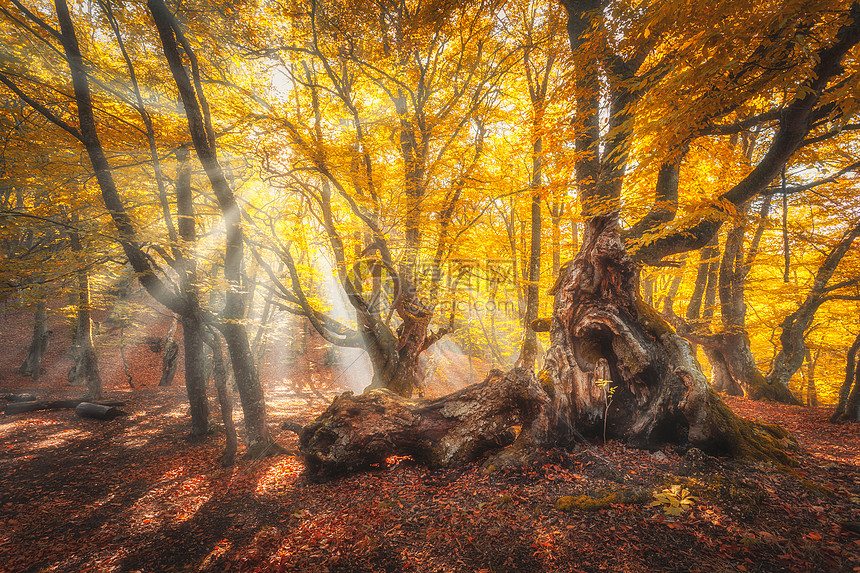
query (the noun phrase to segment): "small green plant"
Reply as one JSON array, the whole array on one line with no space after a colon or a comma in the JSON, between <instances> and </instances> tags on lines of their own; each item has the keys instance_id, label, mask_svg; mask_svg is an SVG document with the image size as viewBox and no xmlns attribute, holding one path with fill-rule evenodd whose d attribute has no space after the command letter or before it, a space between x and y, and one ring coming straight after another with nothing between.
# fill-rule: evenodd
<instances>
[{"instance_id":1,"label":"small green plant","mask_svg":"<svg viewBox=\"0 0 860 573\"><path fill-rule=\"evenodd\" d=\"M690 494L690 491L680 485L674 485L659 492L655 491L653 494L655 500L648 504L653 507L662 506L665 513L669 515L678 516L693 507L698 499Z\"/></svg>"},{"instance_id":2,"label":"small green plant","mask_svg":"<svg viewBox=\"0 0 860 573\"><path fill-rule=\"evenodd\" d=\"M594 382L601 387L604 393L606 405L605 404L603 433L603 437L604 445L606 442L606 431L608 411L611 404L613 395L617 387L615 386L611 386L612 382L611 380L603 379L598 379Z\"/></svg>"}]
</instances>

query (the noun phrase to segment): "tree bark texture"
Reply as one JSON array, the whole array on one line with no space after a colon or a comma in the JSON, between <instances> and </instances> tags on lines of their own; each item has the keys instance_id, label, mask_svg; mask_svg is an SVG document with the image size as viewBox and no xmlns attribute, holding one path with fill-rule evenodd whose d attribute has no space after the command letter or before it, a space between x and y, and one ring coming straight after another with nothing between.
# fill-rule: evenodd
<instances>
[{"instance_id":1,"label":"tree bark texture","mask_svg":"<svg viewBox=\"0 0 860 573\"><path fill-rule=\"evenodd\" d=\"M652 308L646 306L636 292L636 267L626 251L619 235L615 216L594 217L588 221L582 249L556 285L550 348L539 380L553 400L553 426L556 436L564 443L584 435L607 434L639 447L656 447L667 442L693 445L707 451L749 458L791 460L785 450L787 433L782 430L739 419L713 392L703 374L689 344Z\"/></svg>"},{"instance_id":2,"label":"tree bark texture","mask_svg":"<svg viewBox=\"0 0 860 573\"><path fill-rule=\"evenodd\" d=\"M201 333L203 326L199 319L191 317L182 317L183 337L185 349L185 384L190 407L191 423L191 436L196 437L205 436L209 431L209 421L210 415L208 398L206 392L206 381L203 348L203 341Z\"/></svg>"},{"instance_id":3,"label":"tree bark texture","mask_svg":"<svg viewBox=\"0 0 860 573\"><path fill-rule=\"evenodd\" d=\"M725 358L723 354L718 348L706 345L703 345L703 350L711 366L711 383L712 387L715 391L725 393L732 396L743 396L744 392L742 387L738 383L732 376Z\"/></svg>"},{"instance_id":4,"label":"tree bark texture","mask_svg":"<svg viewBox=\"0 0 860 573\"><path fill-rule=\"evenodd\" d=\"M238 439L233 416L233 405L227 383L227 367L222 348L220 338L213 332L209 338L203 338L212 351L213 368L212 370L213 382L216 388L221 414L226 436L224 451L221 458L221 464L226 467L233 465L237 451Z\"/></svg>"},{"instance_id":5,"label":"tree bark texture","mask_svg":"<svg viewBox=\"0 0 860 573\"><path fill-rule=\"evenodd\" d=\"M173 322L165 338L163 355L162 356L162 363L161 376L158 386L171 386L174 379L178 364L178 358L179 346L175 339L175 333L177 325L177 320L175 316Z\"/></svg>"},{"instance_id":6,"label":"tree bark texture","mask_svg":"<svg viewBox=\"0 0 860 573\"><path fill-rule=\"evenodd\" d=\"M209 432L210 411L206 388L207 377L205 372L203 327L196 259L194 249L197 243L196 228L196 215L194 210L191 183L191 171L187 146L180 146L175 153L179 167L175 185L179 236L182 240L176 250L179 261L180 287L189 307L189 313L181 317L183 331L185 366L185 384L190 407L191 421L191 435L198 438L205 435Z\"/></svg>"},{"instance_id":7,"label":"tree bark texture","mask_svg":"<svg viewBox=\"0 0 860 573\"><path fill-rule=\"evenodd\" d=\"M48 329L47 308L45 300L39 300L36 304L34 315L34 323L33 334L26 358L17 371L20 375L30 376L34 382L38 381L41 374L41 364L45 353L49 345L50 333Z\"/></svg>"}]
</instances>

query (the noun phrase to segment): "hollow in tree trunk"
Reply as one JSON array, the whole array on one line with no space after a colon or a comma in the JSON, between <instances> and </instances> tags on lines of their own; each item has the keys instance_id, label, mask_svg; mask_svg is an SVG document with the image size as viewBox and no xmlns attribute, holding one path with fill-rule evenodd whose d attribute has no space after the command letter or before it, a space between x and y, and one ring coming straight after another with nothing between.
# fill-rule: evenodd
<instances>
[{"instance_id":1,"label":"hollow in tree trunk","mask_svg":"<svg viewBox=\"0 0 860 573\"><path fill-rule=\"evenodd\" d=\"M703 374L689 344L653 309L645 304L637 293L637 270L619 238L617 219L613 216L595 216L588 221L581 251L556 283L551 342L540 377L541 383L553 399L554 433L561 442L570 442L581 435L601 435L606 427L606 434L638 447L656 447L667 442L692 445L707 451L754 459L774 459L784 463L792 461L785 450L787 433L779 428L750 422L737 417L713 391Z\"/></svg>"}]
</instances>

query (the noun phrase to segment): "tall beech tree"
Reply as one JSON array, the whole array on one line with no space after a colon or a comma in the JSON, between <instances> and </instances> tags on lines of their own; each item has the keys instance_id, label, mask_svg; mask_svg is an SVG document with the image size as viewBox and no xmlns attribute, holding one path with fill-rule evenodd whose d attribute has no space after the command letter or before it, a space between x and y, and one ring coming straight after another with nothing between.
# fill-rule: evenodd
<instances>
[{"instance_id":1,"label":"tall beech tree","mask_svg":"<svg viewBox=\"0 0 860 573\"><path fill-rule=\"evenodd\" d=\"M484 208L469 205L469 196L475 197L474 180L483 159L487 119L506 73L519 61L519 52L494 36L492 15L501 3L492 1L460 6L449 2L333 5L310 1L302 18L294 18L291 28L275 39L278 50L260 46L259 52L284 62L281 71L295 88L292 114L282 105L267 105L272 123L284 129L290 150L271 150L270 170L308 199L308 214L315 218L334 271L355 316L355 326L336 320L312 303L287 246L276 248L289 273L284 280L269 273L289 311L306 316L313 327L332 345L362 348L367 352L374 372L368 388L386 388L405 396L424 390L418 361L423 352L451 330L453 315L436 312L442 289L442 269L458 238L490 206L491 199L477 195ZM327 123L336 121L338 128L325 130Z\"/></svg>"},{"instance_id":2,"label":"tall beech tree","mask_svg":"<svg viewBox=\"0 0 860 573\"><path fill-rule=\"evenodd\" d=\"M208 103L200 81L196 54L186 39L179 23L162 0L149 0L147 4L155 22L169 67L182 101L193 145L217 199L226 229L224 265L224 277L227 282L225 305L218 327L225 339L229 352L245 418L248 456L255 457L282 449L271 437L266 422L266 402L251 349L247 331L241 321L245 316L245 298L241 278L243 260L244 234L241 223L241 211L232 188L218 159L216 138L212 126ZM188 322L193 324L192 331L198 332L200 318L198 294L194 291L187 291L186 295L191 297L192 311L183 315L184 325ZM193 240L193 230L187 222L190 215L186 206L179 214L185 218L183 239ZM189 60L190 73L182 59L182 52ZM202 343L202 338L197 337L193 341L199 348Z\"/></svg>"},{"instance_id":3,"label":"tall beech tree","mask_svg":"<svg viewBox=\"0 0 860 573\"><path fill-rule=\"evenodd\" d=\"M547 129L546 119L549 96L550 80L559 50L557 39L561 30L559 15L550 11L550 7L527 3L523 8L524 14L518 18L524 26L523 68L531 106L531 143L532 151L530 191L531 196L530 215L530 234L523 335L519 356L515 364L520 367L533 368L538 354L537 333L529 325L538 318L539 305L542 244L542 203L546 198L544 167L544 133ZM559 249L556 239L553 246L555 257ZM558 215L554 219L556 232ZM538 12L542 8L546 13Z\"/></svg>"}]
</instances>

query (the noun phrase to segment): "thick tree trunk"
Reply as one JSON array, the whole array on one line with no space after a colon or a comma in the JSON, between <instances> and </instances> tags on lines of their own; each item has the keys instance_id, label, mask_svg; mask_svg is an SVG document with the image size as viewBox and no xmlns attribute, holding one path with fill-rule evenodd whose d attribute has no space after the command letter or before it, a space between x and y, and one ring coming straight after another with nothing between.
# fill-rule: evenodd
<instances>
[{"instance_id":1,"label":"thick tree trunk","mask_svg":"<svg viewBox=\"0 0 860 573\"><path fill-rule=\"evenodd\" d=\"M748 398L755 400L768 400L787 404L800 405L799 400L792 394L787 385L765 377L758 368L751 351L749 337L744 330L737 332L728 332L717 336L722 342L720 350L725 359L728 370L733 379L743 387Z\"/></svg>"},{"instance_id":2,"label":"thick tree trunk","mask_svg":"<svg viewBox=\"0 0 860 573\"><path fill-rule=\"evenodd\" d=\"M582 249L556 285L550 349L537 385L530 371L517 368L506 374L494 370L485 381L431 402L412 401L381 389L355 397L349 392L336 399L325 413L300 431L300 448L309 471L318 477L352 471L382 463L391 455L406 455L429 466L453 466L469 462L491 450L515 442L488 460L487 465L522 463L534 446L567 445L587 435L607 434L641 447L657 447L667 442L696 446L709 452L794 465L788 450L796 445L784 429L740 419L712 391L688 345L655 310L645 305L635 292L636 268L623 247L614 217L593 217L588 223ZM523 429L513 442L517 426Z\"/></svg>"},{"instance_id":3,"label":"thick tree trunk","mask_svg":"<svg viewBox=\"0 0 860 573\"><path fill-rule=\"evenodd\" d=\"M206 378L201 330L203 326L199 320L189 317L182 317L183 338L185 349L185 382L190 408L192 437L201 437L208 434L210 417L208 398L206 392Z\"/></svg>"},{"instance_id":4,"label":"thick tree trunk","mask_svg":"<svg viewBox=\"0 0 860 573\"><path fill-rule=\"evenodd\" d=\"M69 382L73 385L87 385L87 398L94 400L100 400L103 396L102 383L99 372L97 355L92 345L86 346L76 346L73 351L74 365L69 373Z\"/></svg>"},{"instance_id":5,"label":"thick tree trunk","mask_svg":"<svg viewBox=\"0 0 860 573\"><path fill-rule=\"evenodd\" d=\"M373 371L373 379L364 392L383 388L409 399L414 393L423 394L422 376L419 370L419 356L429 346L428 327L433 315L432 309L425 307L415 298L411 305L404 300L401 304L407 307L401 315L405 319L396 333L391 332L384 323L378 322L376 332L364 332L364 347L369 354Z\"/></svg>"},{"instance_id":6,"label":"thick tree trunk","mask_svg":"<svg viewBox=\"0 0 860 573\"><path fill-rule=\"evenodd\" d=\"M656 447L666 442L693 445L707 451L727 453L739 457L791 461L782 442L787 435L784 431L748 422L736 417L713 391L701 371L689 343L680 337L660 315L641 300L636 293L636 267L626 252L619 236L616 218L594 217L588 221L582 249L557 284L550 346L540 378L542 385L552 395L555 434L563 442L570 442L581 434L606 434L640 447Z\"/></svg>"},{"instance_id":7,"label":"thick tree trunk","mask_svg":"<svg viewBox=\"0 0 860 573\"><path fill-rule=\"evenodd\" d=\"M512 444L516 438L515 449L525 451L531 446L545 442L547 433L546 414L550 405L546 395L537 384L533 374L527 370L515 369L507 374L494 370L481 382L434 401L413 401L383 389L355 396L350 391L335 399L324 413L300 431L300 449L310 473L320 477L358 470L382 463L391 455L411 456L415 461L434 467L450 467L472 462L488 452ZM522 428L517 438L516 428Z\"/></svg>"},{"instance_id":8,"label":"thick tree trunk","mask_svg":"<svg viewBox=\"0 0 860 573\"><path fill-rule=\"evenodd\" d=\"M799 405L799 400L789 391L788 385L764 377L758 367L751 349L750 339L746 329L746 280L758 251L758 246L765 228L770 206L770 198L763 202L759 216L759 222L746 257L744 253L744 238L746 234L746 224L737 224L727 234L724 251L719 269L719 294L721 309L722 332L713 337L719 352L722 356L732 381L743 390L747 397L757 400L764 399L789 404ZM745 204L738 210L742 215L746 215L749 205Z\"/></svg>"},{"instance_id":9,"label":"thick tree trunk","mask_svg":"<svg viewBox=\"0 0 860 573\"><path fill-rule=\"evenodd\" d=\"M722 352L717 348L703 345L703 350L709 361L711 368L711 385L715 391L724 393L734 396L743 396L743 390L736 380L732 377L725 359Z\"/></svg>"},{"instance_id":10,"label":"thick tree trunk","mask_svg":"<svg viewBox=\"0 0 860 573\"><path fill-rule=\"evenodd\" d=\"M794 312L788 315L781 323L782 332L780 336L780 347L774 360L772 368L767 374L767 382L772 385L780 384L786 387L794 375L802 366L806 352L805 340L806 331L811 323L820 303L807 304L811 297L808 297L804 304Z\"/></svg>"},{"instance_id":11,"label":"thick tree trunk","mask_svg":"<svg viewBox=\"0 0 860 573\"><path fill-rule=\"evenodd\" d=\"M26 358L17 371L20 375L30 376L34 382L38 381L41 374L41 364L49 343L50 335L48 328L46 300L38 300L34 314L34 323L33 334Z\"/></svg>"}]
</instances>

